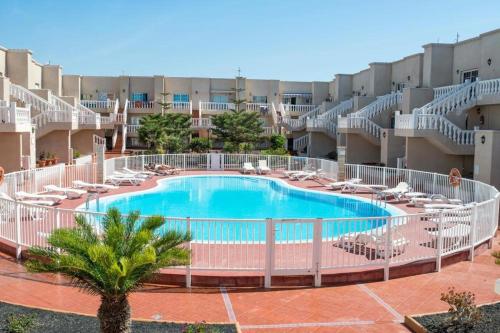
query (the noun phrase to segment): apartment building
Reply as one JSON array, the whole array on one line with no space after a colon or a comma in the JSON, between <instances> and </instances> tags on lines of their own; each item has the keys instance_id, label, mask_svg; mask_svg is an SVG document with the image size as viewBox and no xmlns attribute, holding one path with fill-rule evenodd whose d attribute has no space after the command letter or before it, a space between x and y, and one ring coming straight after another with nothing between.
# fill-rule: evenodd
<instances>
[{"instance_id":1,"label":"apartment building","mask_svg":"<svg viewBox=\"0 0 500 333\"><path fill-rule=\"evenodd\" d=\"M134 76L97 76L63 75L61 65L42 65L34 61L31 50L17 50L0 48L0 104L3 123L0 127L1 139L8 144L2 145L0 153L5 152L4 168L9 171L34 167L37 159L46 154L56 155L62 163L72 163L75 151L80 155L92 155L96 140L105 140L108 150L122 152L127 148L144 148L137 134L141 118L148 114L167 112L191 114L193 136L210 136L211 116L234 109L234 99L246 99L245 109L259 112L264 125L264 136L280 132L279 121L285 114L295 117L314 108L329 98L329 82L302 82L250 79L242 77L232 78L190 78L159 76L146 77ZM160 101L170 103L171 107L168 111L161 110Z\"/></svg>"},{"instance_id":2,"label":"apartment building","mask_svg":"<svg viewBox=\"0 0 500 333\"><path fill-rule=\"evenodd\" d=\"M500 186L500 161L494 152L500 152L500 29L481 34L474 38L451 44L436 43L424 45L422 53L411 55L390 63L371 63L368 68L354 74L337 74L330 84L331 103L301 116L299 120L283 119L283 126L294 133L294 147L298 152L308 156L324 156L337 150L338 146L344 152L348 163L378 164L445 173L455 166L466 176Z\"/></svg>"}]
</instances>

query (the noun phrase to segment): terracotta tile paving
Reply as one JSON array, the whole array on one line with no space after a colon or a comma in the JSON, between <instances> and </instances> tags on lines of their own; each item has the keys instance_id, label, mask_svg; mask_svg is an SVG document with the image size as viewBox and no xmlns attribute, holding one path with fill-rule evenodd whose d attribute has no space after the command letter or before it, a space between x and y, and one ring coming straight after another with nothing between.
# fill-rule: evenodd
<instances>
[{"instance_id":1,"label":"terracotta tile paving","mask_svg":"<svg viewBox=\"0 0 500 333\"><path fill-rule=\"evenodd\" d=\"M138 319L160 318L161 320L188 321L229 322L232 314L242 326L244 332L383 332L409 332L406 328L397 322L401 315L422 313L446 310L446 305L439 300L440 294L450 286L455 286L461 290L472 290L476 295L478 303L487 303L500 300L500 295L496 295L493 290L494 281L500 277L500 269L490 256L491 250L484 250L471 262L462 262L443 268L441 272L361 285L351 285L322 288L275 288L269 291L255 288L241 289L228 288L225 305L224 294L217 288L183 288L151 285L131 296L132 316ZM68 285L64 279L54 275L26 273L23 267L7 256L0 254L0 300L27 305L90 314L95 314L99 303L99 298L81 293ZM122 187L111 194L134 190L141 190L155 185L156 180L150 180L146 184L136 187ZM326 190L315 182L292 183L306 188ZM68 208L81 204L84 200L71 200L64 203L61 207ZM418 211L403 204L395 205L409 212ZM493 249L500 249L498 235ZM196 174L208 172L189 172L185 174Z\"/></svg>"}]
</instances>

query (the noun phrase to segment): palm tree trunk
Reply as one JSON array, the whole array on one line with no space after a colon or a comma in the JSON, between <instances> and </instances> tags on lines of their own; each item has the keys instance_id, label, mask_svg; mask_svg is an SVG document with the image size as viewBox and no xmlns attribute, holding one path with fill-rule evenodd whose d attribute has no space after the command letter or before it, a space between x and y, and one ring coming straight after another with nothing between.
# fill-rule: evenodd
<instances>
[{"instance_id":1,"label":"palm tree trunk","mask_svg":"<svg viewBox=\"0 0 500 333\"><path fill-rule=\"evenodd\" d=\"M98 318L100 322L101 332L104 333L127 333L131 332L130 306L126 296L104 295L101 298L101 304L98 310Z\"/></svg>"}]
</instances>

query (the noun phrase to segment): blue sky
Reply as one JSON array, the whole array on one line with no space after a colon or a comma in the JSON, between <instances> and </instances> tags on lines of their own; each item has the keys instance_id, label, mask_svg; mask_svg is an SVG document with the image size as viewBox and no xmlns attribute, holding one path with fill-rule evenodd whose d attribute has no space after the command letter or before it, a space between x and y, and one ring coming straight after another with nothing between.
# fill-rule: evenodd
<instances>
[{"instance_id":1,"label":"blue sky","mask_svg":"<svg viewBox=\"0 0 500 333\"><path fill-rule=\"evenodd\" d=\"M387 1L285 0L244 0L240 1L218 0L108 0L104 1L92 0L0 0L0 45L10 48L30 48L40 63L62 64L65 74L102 75L150 75L216 77L234 77L239 66L244 76L265 79L329 81L337 73L353 73L365 68L370 61L391 61L422 51L421 45L431 42L453 42L458 32L462 40L500 27L500 1L426 0Z\"/></svg>"}]
</instances>

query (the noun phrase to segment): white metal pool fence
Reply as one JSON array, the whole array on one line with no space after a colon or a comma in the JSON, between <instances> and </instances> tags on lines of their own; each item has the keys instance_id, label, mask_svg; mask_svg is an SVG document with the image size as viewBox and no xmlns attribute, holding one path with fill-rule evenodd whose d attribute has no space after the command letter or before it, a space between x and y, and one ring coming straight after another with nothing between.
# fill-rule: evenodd
<instances>
[{"instance_id":1,"label":"white metal pool fence","mask_svg":"<svg viewBox=\"0 0 500 333\"><path fill-rule=\"evenodd\" d=\"M271 286L271 276L282 275L313 275L316 287L321 285L321 275L338 270L358 268L384 268L385 278L389 278L389 267L424 260L436 260L436 270L440 269L442 257L462 251L469 251L472 260L475 246L493 238L498 225L500 194L494 187L477 181L463 179L459 187L454 188L449 185L447 175L411 170L347 164L345 172L347 178L361 178L366 184L381 184L393 187L403 181L409 183L413 190L430 194L441 194L451 198L458 198L468 205L462 208L444 211L440 213L425 213L396 216L323 219L212 219L181 217L166 217L166 222L161 232L172 229L191 232L195 238L187 245L192 251L191 266L178 268L186 270L186 284L190 285L191 270L239 270L258 271L264 274L266 287ZM335 161L303 157L232 154L172 154L167 155L145 155L114 158L104 161L104 175L108 176L125 167L141 170L150 163L166 164L187 170L240 170L245 162L256 164L264 158L272 170L322 169L326 178L337 179L338 166ZM0 197L0 239L16 248L17 257L21 255L21 249L32 246L48 247L47 238L54 229L74 226L75 215L84 215L99 232L104 212L84 212L61 208L37 206ZM69 187L75 179L93 183L98 179L96 163L68 166L60 165L44 168L21 171L7 174L0 191L13 198L18 190L34 193L43 191L43 187L50 184Z\"/></svg>"}]
</instances>

